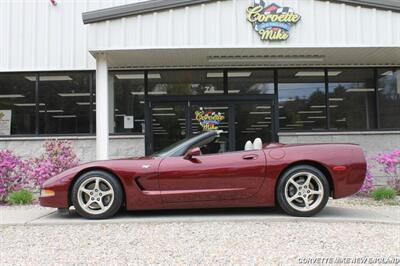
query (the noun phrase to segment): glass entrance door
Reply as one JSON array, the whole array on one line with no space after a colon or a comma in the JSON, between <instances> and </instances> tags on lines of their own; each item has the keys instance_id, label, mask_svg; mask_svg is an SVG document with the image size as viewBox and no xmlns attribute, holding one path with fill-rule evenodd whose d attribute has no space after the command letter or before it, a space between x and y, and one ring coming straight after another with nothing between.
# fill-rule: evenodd
<instances>
[{"instance_id":1,"label":"glass entrance door","mask_svg":"<svg viewBox=\"0 0 400 266\"><path fill-rule=\"evenodd\" d=\"M220 130L222 138L219 146L221 150L216 152L238 151L243 150L246 142L249 141L254 142L255 138L260 138L264 144L274 141L275 132L273 120L278 118L274 115L273 99L265 99L259 100L255 99L245 100L239 100L228 98L201 100L197 98L193 102L189 99L173 102L156 102L149 104L150 108L150 127L149 134L147 134L146 141L150 148L148 154L156 152L188 136L210 130Z\"/></svg>"},{"instance_id":2,"label":"glass entrance door","mask_svg":"<svg viewBox=\"0 0 400 266\"><path fill-rule=\"evenodd\" d=\"M231 142L230 137L230 131L229 122L231 121L230 117L232 108L233 108L232 104L200 103L192 103L191 106L191 113L190 120L191 124L190 129L190 134L194 134L199 133L203 131L215 130L219 130L221 135L219 149L221 149L212 153L219 153L226 152L231 150L230 145Z\"/></svg>"},{"instance_id":3,"label":"glass entrance door","mask_svg":"<svg viewBox=\"0 0 400 266\"><path fill-rule=\"evenodd\" d=\"M272 127L273 115L273 107L272 102L261 102L245 103L236 103L235 106L235 150L243 150L246 142L249 141L254 142L255 138L260 138L262 140L263 144L272 142L273 138L273 131Z\"/></svg>"},{"instance_id":4,"label":"glass entrance door","mask_svg":"<svg viewBox=\"0 0 400 266\"><path fill-rule=\"evenodd\" d=\"M151 107L152 121L152 126L151 131L153 146L152 144L153 152L161 151L160 150L186 137L187 133L186 128L186 123L187 103L156 103Z\"/></svg>"}]
</instances>

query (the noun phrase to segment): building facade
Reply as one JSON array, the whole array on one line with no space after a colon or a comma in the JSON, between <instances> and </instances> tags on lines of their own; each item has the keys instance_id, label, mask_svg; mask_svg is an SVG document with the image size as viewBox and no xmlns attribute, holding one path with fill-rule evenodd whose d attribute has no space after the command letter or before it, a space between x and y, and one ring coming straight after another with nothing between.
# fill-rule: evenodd
<instances>
[{"instance_id":1,"label":"building facade","mask_svg":"<svg viewBox=\"0 0 400 266\"><path fill-rule=\"evenodd\" d=\"M396 1L347 0L337 1L313 0L270 1L256 0L230 0L100 1L0 1L0 114L0 149L8 148L25 157L37 155L44 140L54 138L71 140L82 161L150 154L201 130L220 129L226 137L226 151L242 150L246 141L259 137L265 142L300 143L333 142L349 142L361 144L368 157L400 147L400 4Z\"/></svg>"}]
</instances>

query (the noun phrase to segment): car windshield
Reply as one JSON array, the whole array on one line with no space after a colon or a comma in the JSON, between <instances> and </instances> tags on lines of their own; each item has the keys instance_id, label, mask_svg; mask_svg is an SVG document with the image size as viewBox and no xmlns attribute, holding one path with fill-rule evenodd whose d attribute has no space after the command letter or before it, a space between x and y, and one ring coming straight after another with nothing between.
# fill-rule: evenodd
<instances>
[{"instance_id":1,"label":"car windshield","mask_svg":"<svg viewBox=\"0 0 400 266\"><path fill-rule=\"evenodd\" d=\"M185 138L153 154L154 157L164 157L173 156L178 153L180 155L182 149L187 149L198 142L199 141L203 139L205 135L210 135L210 132L203 132Z\"/></svg>"},{"instance_id":2,"label":"car windshield","mask_svg":"<svg viewBox=\"0 0 400 266\"><path fill-rule=\"evenodd\" d=\"M160 151L157 152L153 154L153 156L158 157L165 157L181 145L190 139L194 137L192 135L191 137L187 137L177 142L172 144L173 145L168 146Z\"/></svg>"}]
</instances>

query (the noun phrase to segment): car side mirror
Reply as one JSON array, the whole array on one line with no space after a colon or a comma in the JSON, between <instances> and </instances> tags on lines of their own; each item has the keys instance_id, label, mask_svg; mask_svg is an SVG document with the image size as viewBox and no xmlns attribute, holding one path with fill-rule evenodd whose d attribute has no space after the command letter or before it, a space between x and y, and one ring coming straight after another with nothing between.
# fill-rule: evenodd
<instances>
[{"instance_id":1,"label":"car side mirror","mask_svg":"<svg viewBox=\"0 0 400 266\"><path fill-rule=\"evenodd\" d=\"M184 157L184 159L189 160L190 160L194 157L196 156L200 156L201 155L201 151L199 147L195 147L190 149L186 152L186 153Z\"/></svg>"}]
</instances>

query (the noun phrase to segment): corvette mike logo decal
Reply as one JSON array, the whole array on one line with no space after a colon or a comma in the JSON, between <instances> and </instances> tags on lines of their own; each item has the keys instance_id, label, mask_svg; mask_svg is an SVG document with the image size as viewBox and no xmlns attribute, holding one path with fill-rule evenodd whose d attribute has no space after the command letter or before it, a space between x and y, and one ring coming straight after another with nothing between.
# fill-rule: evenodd
<instances>
[{"instance_id":1,"label":"corvette mike logo decal","mask_svg":"<svg viewBox=\"0 0 400 266\"><path fill-rule=\"evenodd\" d=\"M201 110L195 112L195 117L196 119L200 124L204 131L213 130L217 130L222 121L225 119L225 115L223 113L210 111L206 112L201 108Z\"/></svg>"},{"instance_id":2,"label":"corvette mike logo decal","mask_svg":"<svg viewBox=\"0 0 400 266\"><path fill-rule=\"evenodd\" d=\"M292 26L301 20L301 16L295 12L292 8L288 7L281 7L274 3L267 5L266 0L255 0L253 6L248 7L247 12L247 20L252 23L254 28L259 34L262 40L277 41L283 41L289 39L289 32Z\"/></svg>"}]
</instances>

